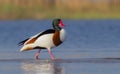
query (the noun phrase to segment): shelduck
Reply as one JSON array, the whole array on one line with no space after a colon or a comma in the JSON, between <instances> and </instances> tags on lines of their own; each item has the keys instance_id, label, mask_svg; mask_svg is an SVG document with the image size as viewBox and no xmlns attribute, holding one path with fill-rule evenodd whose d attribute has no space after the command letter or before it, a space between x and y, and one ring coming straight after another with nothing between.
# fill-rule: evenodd
<instances>
[{"instance_id":1,"label":"shelduck","mask_svg":"<svg viewBox=\"0 0 120 74\"><path fill-rule=\"evenodd\" d=\"M31 50L38 49L38 52L36 53L34 57L36 58L34 59L38 59L39 55L40 55L40 51L43 49L47 49L49 54L50 54L51 59L54 60L55 58L51 50L51 48L53 48L59 46L62 42L63 44L63 40L64 42L66 35L65 37L66 33L64 29L65 26L64 25L61 19L57 18L59 19L54 19L52 23L53 29L49 29L41 32L35 35L20 42L19 41L19 45L23 45L24 46L20 49L21 53L22 51L26 51Z\"/></svg>"}]
</instances>

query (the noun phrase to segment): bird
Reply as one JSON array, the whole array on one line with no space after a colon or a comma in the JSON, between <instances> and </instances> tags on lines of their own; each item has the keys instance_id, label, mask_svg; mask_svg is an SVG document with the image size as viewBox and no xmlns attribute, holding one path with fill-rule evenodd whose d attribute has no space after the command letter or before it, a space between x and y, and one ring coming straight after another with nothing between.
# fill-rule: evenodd
<instances>
[{"instance_id":1,"label":"bird","mask_svg":"<svg viewBox=\"0 0 120 74\"><path fill-rule=\"evenodd\" d=\"M20 50L20 52L31 50L37 49L39 50L35 53L34 57L35 59L39 59L40 51L44 49L47 49L51 59L54 60L55 60L55 57L52 52L51 49L58 46L64 42L66 38L66 32L64 28L65 28L65 26L62 21L63 20L59 18L55 18L54 20L53 18L52 25L53 28L52 29L48 29L39 33L24 40L18 43L19 45L23 45L23 46Z\"/></svg>"}]
</instances>

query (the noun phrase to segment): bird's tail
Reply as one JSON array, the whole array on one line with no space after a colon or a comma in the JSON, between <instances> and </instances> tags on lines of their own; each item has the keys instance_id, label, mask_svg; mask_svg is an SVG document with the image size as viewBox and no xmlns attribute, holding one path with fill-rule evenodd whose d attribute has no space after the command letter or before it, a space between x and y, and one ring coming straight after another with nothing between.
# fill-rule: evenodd
<instances>
[{"instance_id":1,"label":"bird's tail","mask_svg":"<svg viewBox=\"0 0 120 74\"><path fill-rule=\"evenodd\" d=\"M20 50L20 52L31 50L35 49L34 48L34 45L32 44L26 44L28 45L24 45Z\"/></svg>"}]
</instances>

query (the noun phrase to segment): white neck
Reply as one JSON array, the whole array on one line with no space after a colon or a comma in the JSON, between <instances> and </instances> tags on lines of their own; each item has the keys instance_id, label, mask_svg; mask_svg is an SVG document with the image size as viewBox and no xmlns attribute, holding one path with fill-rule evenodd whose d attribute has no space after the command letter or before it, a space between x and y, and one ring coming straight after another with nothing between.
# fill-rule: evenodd
<instances>
[{"instance_id":1,"label":"white neck","mask_svg":"<svg viewBox=\"0 0 120 74\"><path fill-rule=\"evenodd\" d=\"M60 40L63 42L64 41L66 37L66 33L64 29L61 29L60 32Z\"/></svg>"}]
</instances>

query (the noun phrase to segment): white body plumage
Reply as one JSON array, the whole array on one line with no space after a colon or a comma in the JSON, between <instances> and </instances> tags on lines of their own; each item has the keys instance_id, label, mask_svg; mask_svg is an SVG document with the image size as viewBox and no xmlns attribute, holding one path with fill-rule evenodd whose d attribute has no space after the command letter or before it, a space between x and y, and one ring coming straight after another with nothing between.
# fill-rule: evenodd
<instances>
[{"instance_id":1,"label":"white body plumage","mask_svg":"<svg viewBox=\"0 0 120 74\"><path fill-rule=\"evenodd\" d=\"M19 50L22 51L26 51L26 49L31 48L31 49L37 47L45 47L46 49L56 47L54 43L53 42L53 37L54 33L49 33L51 34L45 34L37 38L35 42L30 44L24 44L24 46ZM63 43L64 39L65 41L66 33L64 29L61 29L60 32L60 39ZM31 37L32 38L28 40L28 41L32 39L33 38L37 37L39 34L36 35Z\"/></svg>"}]
</instances>

